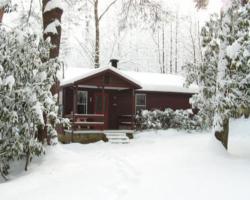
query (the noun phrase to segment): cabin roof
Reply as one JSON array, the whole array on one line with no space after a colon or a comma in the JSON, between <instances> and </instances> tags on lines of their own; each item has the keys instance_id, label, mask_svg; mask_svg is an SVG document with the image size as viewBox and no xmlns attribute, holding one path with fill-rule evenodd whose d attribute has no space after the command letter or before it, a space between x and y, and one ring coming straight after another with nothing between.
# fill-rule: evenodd
<instances>
[{"instance_id":1,"label":"cabin roof","mask_svg":"<svg viewBox=\"0 0 250 200\"><path fill-rule=\"evenodd\" d=\"M65 71L65 78L61 80L61 86L71 85L78 81L94 75L102 72L106 70L110 70L116 73L130 81L141 87L142 88L136 91L141 91L162 92L166 92L189 93L196 93L198 90L198 86L192 85L188 88L184 86L185 79L182 75L165 74L146 72L140 72L120 70L110 66L108 67L104 67L96 69L84 68L75 67L69 68Z\"/></svg>"}]
</instances>

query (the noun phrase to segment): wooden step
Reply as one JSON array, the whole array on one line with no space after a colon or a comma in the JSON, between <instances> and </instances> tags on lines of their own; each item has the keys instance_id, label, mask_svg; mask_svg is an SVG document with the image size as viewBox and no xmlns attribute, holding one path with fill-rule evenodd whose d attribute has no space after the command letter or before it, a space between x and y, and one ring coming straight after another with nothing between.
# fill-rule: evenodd
<instances>
[{"instance_id":1,"label":"wooden step","mask_svg":"<svg viewBox=\"0 0 250 200\"><path fill-rule=\"evenodd\" d=\"M77 125L104 125L104 122L72 122L72 124Z\"/></svg>"},{"instance_id":2,"label":"wooden step","mask_svg":"<svg viewBox=\"0 0 250 200\"><path fill-rule=\"evenodd\" d=\"M105 133L106 136L122 136L126 137L126 133Z\"/></svg>"},{"instance_id":3,"label":"wooden step","mask_svg":"<svg viewBox=\"0 0 250 200\"><path fill-rule=\"evenodd\" d=\"M126 134L127 133L121 132L106 132L105 134L109 142L113 144L127 144L129 143L129 139Z\"/></svg>"},{"instance_id":4,"label":"wooden step","mask_svg":"<svg viewBox=\"0 0 250 200\"><path fill-rule=\"evenodd\" d=\"M111 144L129 144L129 141L121 141L117 142L119 141L113 142L115 141L110 141Z\"/></svg>"},{"instance_id":5,"label":"wooden step","mask_svg":"<svg viewBox=\"0 0 250 200\"><path fill-rule=\"evenodd\" d=\"M129 137L125 136L107 136L107 135L105 136L109 139L127 139Z\"/></svg>"},{"instance_id":6,"label":"wooden step","mask_svg":"<svg viewBox=\"0 0 250 200\"><path fill-rule=\"evenodd\" d=\"M120 143L124 144L128 144L129 143L129 139L128 138L126 139L113 139L109 140L110 143L115 144L122 144Z\"/></svg>"}]
</instances>

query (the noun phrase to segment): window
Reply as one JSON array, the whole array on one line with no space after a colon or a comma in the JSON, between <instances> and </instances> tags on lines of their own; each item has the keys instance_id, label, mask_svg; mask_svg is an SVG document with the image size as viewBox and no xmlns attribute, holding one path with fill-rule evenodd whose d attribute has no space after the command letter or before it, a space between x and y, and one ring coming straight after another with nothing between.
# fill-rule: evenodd
<instances>
[{"instance_id":1,"label":"window","mask_svg":"<svg viewBox=\"0 0 250 200\"><path fill-rule=\"evenodd\" d=\"M136 112L140 112L141 110L145 110L146 108L146 95L144 94L136 94L136 101L135 99L136 105L135 104L136 108Z\"/></svg>"},{"instance_id":2,"label":"window","mask_svg":"<svg viewBox=\"0 0 250 200\"><path fill-rule=\"evenodd\" d=\"M59 92L59 108L58 112L59 116L62 116L63 114L63 92L61 89Z\"/></svg>"},{"instance_id":3,"label":"window","mask_svg":"<svg viewBox=\"0 0 250 200\"><path fill-rule=\"evenodd\" d=\"M77 96L77 106L78 110L77 110L79 114L87 114L88 100L88 92L86 91L78 91Z\"/></svg>"}]
</instances>

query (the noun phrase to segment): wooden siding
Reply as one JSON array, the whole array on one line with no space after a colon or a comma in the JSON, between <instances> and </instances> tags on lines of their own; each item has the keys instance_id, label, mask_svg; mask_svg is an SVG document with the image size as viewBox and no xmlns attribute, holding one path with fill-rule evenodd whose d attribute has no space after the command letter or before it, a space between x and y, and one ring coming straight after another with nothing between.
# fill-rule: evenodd
<instances>
[{"instance_id":1,"label":"wooden siding","mask_svg":"<svg viewBox=\"0 0 250 200\"><path fill-rule=\"evenodd\" d=\"M167 108L170 108L174 110L179 109L187 109L191 107L189 100L192 95L193 94L178 93L160 92L135 92L138 94L143 93L141 94L146 94L146 107L148 110L152 110L157 109L163 110Z\"/></svg>"}]
</instances>

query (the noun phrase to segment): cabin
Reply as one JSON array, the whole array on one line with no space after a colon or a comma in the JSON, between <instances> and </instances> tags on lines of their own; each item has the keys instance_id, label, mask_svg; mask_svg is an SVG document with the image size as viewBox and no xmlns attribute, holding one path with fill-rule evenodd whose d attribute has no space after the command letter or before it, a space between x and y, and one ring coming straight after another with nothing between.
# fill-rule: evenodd
<instances>
[{"instance_id":1,"label":"cabin","mask_svg":"<svg viewBox=\"0 0 250 200\"><path fill-rule=\"evenodd\" d=\"M63 117L70 119L72 125L70 130L65 130L64 133L73 135L78 134L105 133L105 131L112 132L124 132L131 135L135 129L135 114L145 109L150 110L158 109L163 110L167 108L178 109L186 109L190 108L189 99L198 89L194 87L188 88L183 87L184 79L182 76L165 74L140 72L136 72L121 70L117 68L118 60L111 60L111 66L94 69L78 68L77 73L69 76L61 81L60 85L59 102L61 106L61 110Z\"/></svg>"}]
</instances>

